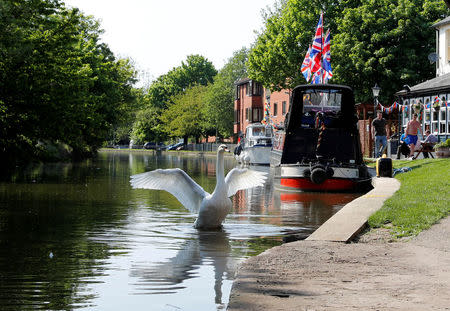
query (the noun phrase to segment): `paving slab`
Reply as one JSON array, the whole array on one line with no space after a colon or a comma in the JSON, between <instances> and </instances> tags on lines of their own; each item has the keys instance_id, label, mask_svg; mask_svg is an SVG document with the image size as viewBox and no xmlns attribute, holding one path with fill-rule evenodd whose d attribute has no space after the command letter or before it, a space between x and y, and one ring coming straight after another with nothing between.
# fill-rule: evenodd
<instances>
[{"instance_id":1,"label":"paving slab","mask_svg":"<svg viewBox=\"0 0 450 311\"><path fill-rule=\"evenodd\" d=\"M379 177L375 177L371 180L375 189L347 204L309 236L306 240L311 241L321 241L348 242L354 238L365 226L369 217L383 206L384 201L395 193L400 187L400 183L396 178Z\"/></svg>"}]
</instances>

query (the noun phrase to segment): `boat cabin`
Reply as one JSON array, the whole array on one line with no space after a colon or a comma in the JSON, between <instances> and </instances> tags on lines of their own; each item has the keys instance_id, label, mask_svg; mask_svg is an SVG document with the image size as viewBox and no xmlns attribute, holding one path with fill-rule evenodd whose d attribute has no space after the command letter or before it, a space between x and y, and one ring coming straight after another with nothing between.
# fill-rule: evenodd
<instances>
[{"instance_id":1,"label":"boat cabin","mask_svg":"<svg viewBox=\"0 0 450 311\"><path fill-rule=\"evenodd\" d=\"M245 136L245 146L249 147L260 146L272 146L272 141L273 131L270 125L266 126L260 123L255 123L247 126Z\"/></svg>"},{"instance_id":2,"label":"boat cabin","mask_svg":"<svg viewBox=\"0 0 450 311\"><path fill-rule=\"evenodd\" d=\"M286 129L281 160L282 164L322 161L340 163L362 164L363 160L360 148L359 135L357 128L357 120L353 93L351 87L330 84L324 85L303 85L296 87L293 91L292 101L286 124Z\"/></svg>"}]
</instances>

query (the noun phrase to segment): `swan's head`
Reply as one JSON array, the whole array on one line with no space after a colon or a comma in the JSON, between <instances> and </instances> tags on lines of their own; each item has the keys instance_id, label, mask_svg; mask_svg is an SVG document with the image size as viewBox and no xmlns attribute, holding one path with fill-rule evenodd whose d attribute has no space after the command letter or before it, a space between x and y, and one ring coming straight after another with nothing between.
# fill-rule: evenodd
<instances>
[{"instance_id":1,"label":"swan's head","mask_svg":"<svg viewBox=\"0 0 450 311\"><path fill-rule=\"evenodd\" d=\"M230 151L227 146L228 145L222 144L218 147L218 153L229 152L230 152Z\"/></svg>"}]
</instances>

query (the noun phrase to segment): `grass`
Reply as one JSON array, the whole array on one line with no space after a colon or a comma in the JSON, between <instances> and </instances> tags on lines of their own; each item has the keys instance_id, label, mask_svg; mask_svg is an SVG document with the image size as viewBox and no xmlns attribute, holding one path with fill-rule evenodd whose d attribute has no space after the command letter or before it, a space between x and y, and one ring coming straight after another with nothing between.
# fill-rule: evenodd
<instances>
[{"instance_id":1,"label":"grass","mask_svg":"<svg viewBox=\"0 0 450 311\"><path fill-rule=\"evenodd\" d=\"M390 198L385 202L382 208L370 217L368 223L371 228L384 227L389 227L393 236L397 238L416 235L423 230L427 229L440 220L450 214L450 159L424 159L415 161L401 160L394 160L393 163L394 168L409 167L413 170L406 173L397 174L395 177L402 183L400 189Z\"/></svg>"}]
</instances>

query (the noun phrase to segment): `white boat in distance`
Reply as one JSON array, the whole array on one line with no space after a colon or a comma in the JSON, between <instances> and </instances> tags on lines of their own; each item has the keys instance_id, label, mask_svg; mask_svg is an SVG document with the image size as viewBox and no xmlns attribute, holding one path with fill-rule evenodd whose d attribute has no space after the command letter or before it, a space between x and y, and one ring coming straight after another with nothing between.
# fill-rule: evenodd
<instances>
[{"instance_id":1,"label":"white boat in distance","mask_svg":"<svg viewBox=\"0 0 450 311\"><path fill-rule=\"evenodd\" d=\"M264 125L260 123L252 123L246 127L245 135L243 139L234 151L236 160L243 165L270 165L270 153L272 148L273 130L270 125Z\"/></svg>"}]
</instances>

